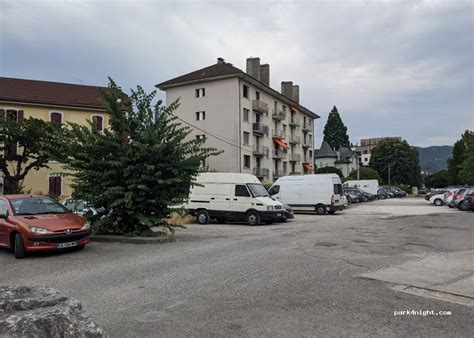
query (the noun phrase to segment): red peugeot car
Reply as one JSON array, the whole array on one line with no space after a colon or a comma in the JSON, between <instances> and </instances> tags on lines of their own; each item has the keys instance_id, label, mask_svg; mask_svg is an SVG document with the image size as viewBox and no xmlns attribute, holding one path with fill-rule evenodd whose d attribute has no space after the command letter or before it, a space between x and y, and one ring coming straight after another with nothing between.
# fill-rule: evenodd
<instances>
[{"instance_id":1,"label":"red peugeot car","mask_svg":"<svg viewBox=\"0 0 474 338\"><path fill-rule=\"evenodd\" d=\"M45 196L23 195L5 195L0 197L0 247L4 247L13 249L16 258L23 258L28 251L54 250L74 247L83 248L89 241L89 236L91 231L90 224L83 218L75 214L64 206L50 198Z\"/></svg>"}]
</instances>

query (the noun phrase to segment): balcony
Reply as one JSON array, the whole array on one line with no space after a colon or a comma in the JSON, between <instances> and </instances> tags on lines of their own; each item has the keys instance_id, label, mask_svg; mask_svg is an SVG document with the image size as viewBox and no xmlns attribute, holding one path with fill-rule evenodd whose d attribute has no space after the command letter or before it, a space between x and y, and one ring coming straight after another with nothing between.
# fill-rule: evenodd
<instances>
[{"instance_id":1,"label":"balcony","mask_svg":"<svg viewBox=\"0 0 474 338\"><path fill-rule=\"evenodd\" d=\"M312 122L307 122L303 124L302 130L305 131L312 131Z\"/></svg>"},{"instance_id":2,"label":"balcony","mask_svg":"<svg viewBox=\"0 0 474 338\"><path fill-rule=\"evenodd\" d=\"M274 149L273 152L272 157L275 159L285 159L287 155L288 154L280 149Z\"/></svg>"},{"instance_id":3,"label":"balcony","mask_svg":"<svg viewBox=\"0 0 474 338\"><path fill-rule=\"evenodd\" d=\"M302 146L305 148L311 147L311 145L310 140L303 140L303 142Z\"/></svg>"},{"instance_id":4,"label":"balcony","mask_svg":"<svg viewBox=\"0 0 474 338\"><path fill-rule=\"evenodd\" d=\"M283 130L272 130L272 137L281 139L285 139L286 137L285 132L284 134Z\"/></svg>"},{"instance_id":5,"label":"balcony","mask_svg":"<svg viewBox=\"0 0 474 338\"><path fill-rule=\"evenodd\" d=\"M268 106L265 102L258 100L253 100L252 103L252 109L257 112L264 114L268 114Z\"/></svg>"},{"instance_id":6,"label":"balcony","mask_svg":"<svg viewBox=\"0 0 474 338\"><path fill-rule=\"evenodd\" d=\"M306 163L313 164L313 160L312 158L308 156L304 156L303 161L303 163Z\"/></svg>"},{"instance_id":7,"label":"balcony","mask_svg":"<svg viewBox=\"0 0 474 338\"><path fill-rule=\"evenodd\" d=\"M253 131L254 135L259 136L268 135L269 129L269 127L268 126L261 123L253 123Z\"/></svg>"},{"instance_id":8,"label":"balcony","mask_svg":"<svg viewBox=\"0 0 474 338\"><path fill-rule=\"evenodd\" d=\"M258 146L254 146L253 150L253 154L256 156L264 156L268 157L269 155L269 148L261 145L256 145Z\"/></svg>"},{"instance_id":9,"label":"balcony","mask_svg":"<svg viewBox=\"0 0 474 338\"><path fill-rule=\"evenodd\" d=\"M281 170L275 170L273 171L273 175L274 179L276 177L280 177L287 176L287 171Z\"/></svg>"},{"instance_id":10,"label":"balcony","mask_svg":"<svg viewBox=\"0 0 474 338\"><path fill-rule=\"evenodd\" d=\"M278 120L284 120L286 117L286 113L282 111L278 110L274 110L272 116L273 119Z\"/></svg>"},{"instance_id":11,"label":"balcony","mask_svg":"<svg viewBox=\"0 0 474 338\"><path fill-rule=\"evenodd\" d=\"M293 117L290 121L289 125L293 127L300 127L301 125L300 119L294 118Z\"/></svg>"},{"instance_id":12,"label":"balcony","mask_svg":"<svg viewBox=\"0 0 474 338\"><path fill-rule=\"evenodd\" d=\"M290 157L289 161L292 162L301 162L301 154L298 154L294 153L290 155Z\"/></svg>"},{"instance_id":13,"label":"balcony","mask_svg":"<svg viewBox=\"0 0 474 338\"><path fill-rule=\"evenodd\" d=\"M291 144L300 144L301 142L301 137L299 136L294 135L290 135L289 142Z\"/></svg>"},{"instance_id":14,"label":"balcony","mask_svg":"<svg viewBox=\"0 0 474 338\"><path fill-rule=\"evenodd\" d=\"M253 173L256 177L261 178L268 178L270 173L269 169L260 167L257 167L253 169Z\"/></svg>"},{"instance_id":15,"label":"balcony","mask_svg":"<svg viewBox=\"0 0 474 338\"><path fill-rule=\"evenodd\" d=\"M300 175L303 173L300 171L293 171L288 174L290 175Z\"/></svg>"}]
</instances>

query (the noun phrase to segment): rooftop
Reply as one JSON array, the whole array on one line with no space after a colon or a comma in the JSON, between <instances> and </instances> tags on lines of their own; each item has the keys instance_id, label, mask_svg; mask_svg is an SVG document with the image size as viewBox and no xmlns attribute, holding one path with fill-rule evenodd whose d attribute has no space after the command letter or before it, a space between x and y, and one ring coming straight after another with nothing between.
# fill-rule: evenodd
<instances>
[{"instance_id":1,"label":"rooftop","mask_svg":"<svg viewBox=\"0 0 474 338\"><path fill-rule=\"evenodd\" d=\"M330 146L327 141L323 141L323 142L320 149L316 150L314 157L315 158L325 158L329 157L333 158L337 158L337 154Z\"/></svg>"}]
</instances>

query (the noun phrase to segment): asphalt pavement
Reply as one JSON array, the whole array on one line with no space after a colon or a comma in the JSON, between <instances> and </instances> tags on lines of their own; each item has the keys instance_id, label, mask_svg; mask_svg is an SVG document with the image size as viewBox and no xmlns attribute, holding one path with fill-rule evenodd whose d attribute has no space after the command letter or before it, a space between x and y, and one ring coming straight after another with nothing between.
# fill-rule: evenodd
<instances>
[{"instance_id":1,"label":"asphalt pavement","mask_svg":"<svg viewBox=\"0 0 474 338\"><path fill-rule=\"evenodd\" d=\"M152 244L92 243L83 250L56 254L37 254L22 260L16 260L10 252L0 249L0 286L43 285L57 288L66 295L81 301L87 313L113 337L242 336L385 336L471 336L473 327L474 309L471 305L471 291L474 214L430 205L420 198L407 198L372 202L354 206L336 215L320 216L312 214L297 215L292 222L252 227L241 224L225 224L191 225L185 230L178 230L177 241L172 243ZM424 311L425 315L399 315L404 310ZM425 276L418 276L421 267L430 267L435 272L424 271ZM430 290L432 285L441 285L437 290ZM439 315L426 315L425 309Z\"/></svg>"}]
</instances>

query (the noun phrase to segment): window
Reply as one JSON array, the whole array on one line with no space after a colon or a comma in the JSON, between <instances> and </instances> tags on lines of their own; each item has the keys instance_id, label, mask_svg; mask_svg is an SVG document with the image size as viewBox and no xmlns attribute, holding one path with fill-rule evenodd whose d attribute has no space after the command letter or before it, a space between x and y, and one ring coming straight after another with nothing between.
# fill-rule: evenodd
<instances>
[{"instance_id":1,"label":"window","mask_svg":"<svg viewBox=\"0 0 474 338\"><path fill-rule=\"evenodd\" d=\"M283 112L286 112L287 107L284 105L282 107Z\"/></svg>"},{"instance_id":2,"label":"window","mask_svg":"<svg viewBox=\"0 0 474 338\"><path fill-rule=\"evenodd\" d=\"M246 132L243 132L243 144L245 145L249 145L250 143L250 133Z\"/></svg>"},{"instance_id":3,"label":"window","mask_svg":"<svg viewBox=\"0 0 474 338\"><path fill-rule=\"evenodd\" d=\"M205 88L199 88L195 90L196 99L197 98L206 96L205 95Z\"/></svg>"},{"instance_id":4,"label":"window","mask_svg":"<svg viewBox=\"0 0 474 338\"><path fill-rule=\"evenodd\" d=\"M368 162L368 158L364 158L364 162Z\"/></svg>"},{"instance_id":5,"label":"window","mask_svg":"<svg viewBox=\"0 0 474 338\"><path fill-rule=\"evenodd\" d=\"M103 117L99 115L94 115L92 118L92 122L93 128L95 131L100 132L103 130Z\"/></svg>"},{"instance_id":6,"label":"window","mask_svg":"<svg viewBox=\"0 0 474 338\"><path fill-rule=\"evenodd\" d=\"M196 119L197 121L204 120L205 120L205 111L198 111L200 112L196 112Z\"/></svg>"},{"instance_id":7,"label":"window","mask_svg":"<svg viewBox=\"0 0 474 338\"><path fill-rule=\"evenodd\" d=\"M62 114L59 112L53 112L51 113L50 114L50 122L55 126L56 126L60 127L62 124Z\"/></svg>"},{"instance_id":8,"label":"window","mask_svg":"<svg viewBox=\"0 0 474 338\"><path fill-rule=\"evenodd\" d=\"M62 195L61 191L62 179L60 176L50 176L49 179L49 194L52 195L56 196L60 196Z\"/></svg>"},{"instance_id":9,"label":"window","mask_svg":"<svg viewBox=\"0 0 474 338\"><path fill-rule=\"evenodd\" d=\"M248 123L249 119L249 109L245 108L243 108L243 121L247 121Z\"/></svg>"},{"instance_id":10,"label":"window","mask_svg":"<svg viewBox=\"0 0 474 338\"><path fill-rule=\"evenodd\" d=\"M287 162L283 162L283 170L286 174L287 170Z\"/></svg>"},{"instance_id":11,"label":"window","mask_svg":"<svg viewBox=\"0 0 474 338\"><path fill-rule=\"evenodd\" d=\"M280 186L279 185L275 185L269 190L269 194L272 196L279 193L280 189Z\"/></svg>"},{"instance_id":12,"label":"window","mask_svg":"<svg viewBox=\"0 0 474 338\"><path fill-rule=\"evenodd\" d=\"M248 98L249 98L249 87L245 85L243 85L243 97Z\"/></svg>"},{"instance_id":13,"label":"window","mask_svg":"<svg viewBox=\"0 0 474 338\"><path fill-rule=\"evenodd\" d=\"M0 215L7 215L8 211L7 202L4 200L0 200Z\"/></svg>"},{"instance_id":14,"label":"window","mask_svg":"<svg viewBox=\"0 0 474 338\"><path fill-rule=\"evenodd\" d=\"M248 155L244 155L244 168L250 168L250 156Z\"/></svg>"},{"instance_id":15,"label":"window","mask_svg":"<svg viewBox=\"0 0 474 338\"><path fill-rule=\"evenodd\" d=\"M260 100L260 92L256 91L256 100Z\"/></svg>"},{"instance_id":16,"label":"window","mask_svg":"<svg viewBox=\"0 0 474 338\"><path fill-rule=\"evenodd\" d=\"M342 185L340 184L334 184L334 194L342 194Z\"/></svg>"},{"instance_id":17,"label":"window","mask_svg":"<svg viewBox=\"0 0 474 338\"><path fill-rule=\"evenodd\" d=\"M250 197L250 194L246 186L244 185L236 185L235 188L235 197Z\"/></svg>"}]
</instances>

